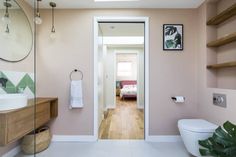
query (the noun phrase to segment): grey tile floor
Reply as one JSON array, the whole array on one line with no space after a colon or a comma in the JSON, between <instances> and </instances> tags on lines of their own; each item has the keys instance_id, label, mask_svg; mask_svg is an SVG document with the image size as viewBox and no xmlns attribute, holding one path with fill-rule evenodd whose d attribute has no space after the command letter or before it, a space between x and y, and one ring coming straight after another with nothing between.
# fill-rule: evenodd
<instances>
[{"instance_id":1,"label":"grey tile floor","mask_svg":"<svg viewBox=\"0 0 236 157\"><path fill-rule=\"evenodd\" d=\"M126 141L102 140L97 142L83 143L69 142L71 143L61 142L56 142L52 143L48 149L43 152L36 155L36 157L191 157L187 152L182 142L170 143L159 143L140 141ZM28 155L24 155L22 152L15 157L31 157Z\"/></svg>"}]
</instances>

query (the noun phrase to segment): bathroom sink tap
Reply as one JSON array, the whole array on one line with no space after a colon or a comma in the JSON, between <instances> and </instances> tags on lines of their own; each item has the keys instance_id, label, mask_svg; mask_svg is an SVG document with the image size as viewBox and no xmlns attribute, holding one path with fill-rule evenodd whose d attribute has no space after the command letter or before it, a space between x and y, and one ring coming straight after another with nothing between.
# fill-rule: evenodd
<instances>
[{"instance_id":1,"label":"bathroom sink tap","mask_svg":"<svg viewBox=\"0 0 236 157\"><path fill-rule=\"evenodd\" d=\"M8 81L8 79L4 78L0 78L0 86L6 88L6 85Z\"/></svg>"}]
</instances>

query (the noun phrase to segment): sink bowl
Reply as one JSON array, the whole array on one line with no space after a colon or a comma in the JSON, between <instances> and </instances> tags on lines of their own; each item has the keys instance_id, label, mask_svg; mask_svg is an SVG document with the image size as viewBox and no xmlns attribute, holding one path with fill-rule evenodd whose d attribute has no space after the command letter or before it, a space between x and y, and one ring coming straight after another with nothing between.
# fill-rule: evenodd
<instances>
[{"instance_id":1,"label":"sink bowl","mask_svg":"<svg viewBox=\"0 0 236 157\"><path fill-rule=\"evenodd\" d=\"M26 95L22 94L0 94L0 111L12 110L22 108L26 106L27 106L27 100L28 100Z\"/></svg>"}]
</instances>

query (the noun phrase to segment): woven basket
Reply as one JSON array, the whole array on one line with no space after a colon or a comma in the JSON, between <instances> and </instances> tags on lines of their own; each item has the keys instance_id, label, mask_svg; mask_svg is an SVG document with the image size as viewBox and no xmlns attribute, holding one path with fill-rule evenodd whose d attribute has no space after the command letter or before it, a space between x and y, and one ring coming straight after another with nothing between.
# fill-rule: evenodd
<instances>
[{"instance_id":1,"label":"woven basket","mask_svg":"<svg viewBox=\"0 0 236 157\"><path fill-rule=\"evenodd\" d=\"M27 135L23 138L23 140L21 144L21 147L24 153L27 154L31 155L34 154L41 152L47 149L49 146L51 142L51 138L52 138L49 128L50 127L43 127L38 129L37 129L35 134L31 134Z\"/></svg>"}]
</instances>

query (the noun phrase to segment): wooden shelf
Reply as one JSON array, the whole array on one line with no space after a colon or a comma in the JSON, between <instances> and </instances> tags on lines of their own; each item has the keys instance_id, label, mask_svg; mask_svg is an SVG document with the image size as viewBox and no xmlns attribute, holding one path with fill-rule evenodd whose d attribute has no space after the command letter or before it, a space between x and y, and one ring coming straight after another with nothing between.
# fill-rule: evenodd
<instances>
[{"instance_id":1,"label":"wooden shelf","mask_svg":"<svg viewBox=\"0 0 236 157\"><path fill-rule=\"evenodd\" d=\"M236 41L236 31L235 33L227 35L214 41L208 43L207 46L210 47L217 47L225 45L230 43Z\"/></svg>"},{"instance_id":2,"label":"wooden shelf","mask_svg":"<svg viewBox=\"0 0 236 157\"><path fill-rule=\"evenodd\" d=\"M236 61L232 61L234 62L230 62L218 64L209 65L208 64L207 69L218 69L225 68L236 67Z\"/></svg>"},{"instance_id":3,"label":"wooden shelf","mask_svg":"<svg viewBox=\"0 0 236 157\"><path fill-rule=\"evenodd\" d=\"M232 17L236 15L236 4L233 5L229 8L225 10L216 16L210 19L207 23L207 25L217 25L224 22L225 21Z\"/></svg>"}]
</instances>

